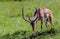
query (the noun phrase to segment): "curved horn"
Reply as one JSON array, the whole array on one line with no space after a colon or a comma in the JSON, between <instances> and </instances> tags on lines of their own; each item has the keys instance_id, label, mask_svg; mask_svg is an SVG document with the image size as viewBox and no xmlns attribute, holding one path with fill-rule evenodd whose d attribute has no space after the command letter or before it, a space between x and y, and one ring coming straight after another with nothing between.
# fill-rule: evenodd
<instances>
[{"instance_id":1,"label":"curved horn","mask_svg":"<svg viewBox=\"0 0 60 39\"><path fill-rule=\"evenodd\" d=\"M24 14L23 8L24 9L23 7L22 9L22 16L25 21L30 22L29 20L25 19Z\"/></svg>"}]
</instances>

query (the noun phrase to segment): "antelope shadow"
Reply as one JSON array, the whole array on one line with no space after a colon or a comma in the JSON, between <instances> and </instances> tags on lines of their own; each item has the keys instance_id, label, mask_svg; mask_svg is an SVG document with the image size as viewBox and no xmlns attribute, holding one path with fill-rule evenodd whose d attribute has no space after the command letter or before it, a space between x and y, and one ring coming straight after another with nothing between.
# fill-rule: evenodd
<instances>
[{"instance_id":1,"label":"antelope shadow","mask_svg":"<svg viewBox=\"0 0 60 39\"><path fill-rule=\"evenodd\" d=\"M27 37L24 36L23 35L27 34L26 33L26 31L23 31L19 32L21 31L18 31L12 34L13 35L8 34L1 37L0 38L2 39L6 39L4 38L9 39L15 39L16 38L21 39L19 38L24 39L28 39L27 38L33 39L34 37L34 39L39 36L43 36L43 37L47 35L52 35L50 36L55 35L56 31L53 29L52 29L48 31L37 32L34 34L32 34ZM24 38L21 38L20 34L21 36L22 34L23 37ZM23 34L20 33L23 32L21 33Z\"/></svg>"}]
</instances>

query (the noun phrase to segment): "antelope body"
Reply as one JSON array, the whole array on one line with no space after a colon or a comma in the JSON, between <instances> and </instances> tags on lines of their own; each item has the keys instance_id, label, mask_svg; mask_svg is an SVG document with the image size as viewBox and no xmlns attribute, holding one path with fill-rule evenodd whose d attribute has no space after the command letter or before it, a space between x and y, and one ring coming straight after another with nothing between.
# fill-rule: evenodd
<instances>
[{"instance_id":1,"label":"antelope body","mask_svg":"<svg viewBox=\"0 0 60 39\"><path fill-rule=\"evenodd\" d=\"M52 16L52 11L46 8L39 8L37 9L36 10L34 14L34 18L32 20L29 16L28 21L26 18L25 20L23 8L22 11L22 15L23 19L31 24L33 31L36 29L36 24L38 20L41 20L41 31L42 29L43 24L44 22L47 28L49 24L48 25L49 21L52 26L53 14Z\"/></svg>"}]
</instances>

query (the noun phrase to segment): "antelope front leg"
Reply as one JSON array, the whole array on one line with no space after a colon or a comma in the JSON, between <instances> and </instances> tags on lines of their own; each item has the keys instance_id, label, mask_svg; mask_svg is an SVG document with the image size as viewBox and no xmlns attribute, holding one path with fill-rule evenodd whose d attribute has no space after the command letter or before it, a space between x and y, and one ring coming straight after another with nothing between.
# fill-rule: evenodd
<instances>
[{"instance_id":1,"label":"antelope front leg","mask_svg":"<svg viewBox=\"0 0 60 39\"><path fill-rule=\"evenodd\" d=\"M45 18L41 17L41 30L42 32L42 28L44 19Z\"/></svg>"},{"instance_id":2,"label":"antelope front leg","mask_svg":"<svg viewBox=\"0 0 60 39\"><path fill-rule=\"evenodd\" d=\"M45 24L48 29L48 24L49 26L48 21L49 23L49 18L47 18Z\"/></svg>"}]
</instances>

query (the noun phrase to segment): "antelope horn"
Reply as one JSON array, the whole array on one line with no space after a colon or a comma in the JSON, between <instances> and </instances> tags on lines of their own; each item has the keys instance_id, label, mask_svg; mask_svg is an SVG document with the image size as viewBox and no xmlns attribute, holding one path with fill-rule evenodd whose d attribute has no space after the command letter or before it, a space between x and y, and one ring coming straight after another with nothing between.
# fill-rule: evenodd
<instances>
[{"instance_id":1,"label":"antelope horn","mask_svg":"<svg viewBox=\"0 0 60 39\"><path fill-rule=\"evenodd\" d=\"M24 20L30 23L30 21L26 19L25 20L24 14L24 10L23 9L25 8L22 8L22 16Z\"/></svg>"}]
</instances>

